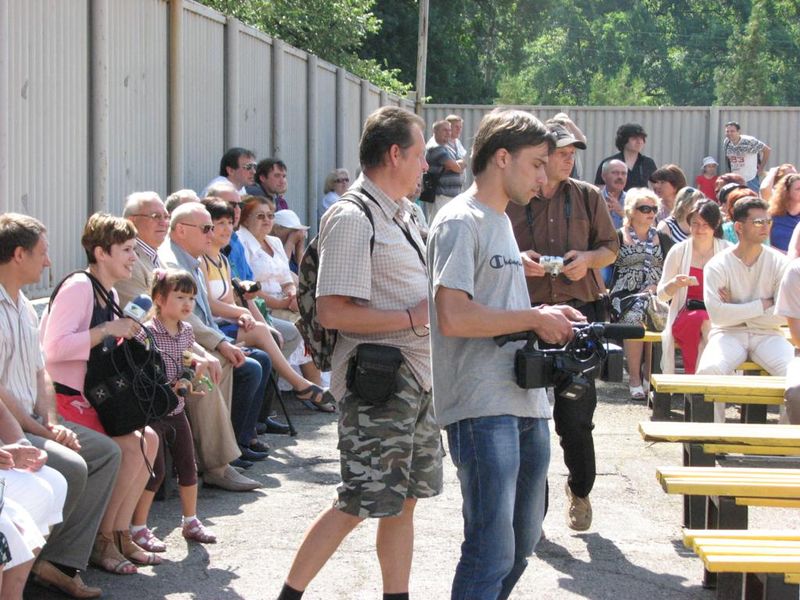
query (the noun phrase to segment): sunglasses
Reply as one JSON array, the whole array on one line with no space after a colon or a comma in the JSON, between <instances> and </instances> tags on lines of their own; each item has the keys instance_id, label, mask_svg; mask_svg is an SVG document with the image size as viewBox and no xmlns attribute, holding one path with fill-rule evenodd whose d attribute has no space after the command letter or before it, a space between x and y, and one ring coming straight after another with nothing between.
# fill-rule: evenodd
<instances>
[{"instance_id":1,"label":"sunglasses","mask_svg":"<svg viewBox=\"0 0 800 600\"><path fill-rule=\"evenodd\" d=\"M248 170L256 170L257 164L258 163L252 162L245 164L240 167L241 168Z\"/></svg>"},{"instance_id":2,"label":"sunglasses","mask_svg":"<svg viewBox=\"0 0 800 600\"><path fill-rule=\"evenodd\" d=\"M260 213L255 213L255 218L259 220L265 220L269 219L271 220L275 218L275 213L271 212L272 213L268 213L258 212Z\"/></svg>"},{"instance_id":3,"label":"sunglasses","mask_svg":"<svg viewBox=\"0 0 800 600\"><path fill-rule=\"evenodd\" d=\"M636 207L636 210L644 214L654 214L658 212L658 208L656 206L644 205L640 205Z\"/></svg>"},{"instance_id":4,"label":"sunglasses","mask_svg":"<svg viewBox=\"0 0 800 600\"><path fill-rule=\"evenodd\" d=\"M245 202L241 201L230 201L229 204L231 207L236 208L242 209L245 205Z\"/></svg>"},{"instance_id":5,"label":"sunglasses","mask_svg":"<svg viewBox=\"0 0 800 600\"><path fill-rule=\"evenodd\" d=\"M215 226L211 224L197 225L189 223L179 223L182 225L193 227L201 230L203 234L207 234L214 231Z\"/></svg>"},{"instance_id":6,"label":"sunglasses","mask_svg":"<svg viewBox=\"0 0 800 600\"><path fill-rule=\"evenodd\" d=\"M161 221L169 221L171 216L167 213L151 213L149 214L134 214L129 216L148 218L156 222Z\"/></svg>"},{"instance_id":7,"label":"sunglasses","mask_svg":"<svg viewBox=\"0 0 800 600\"><path fill-rule=\"evenodd\" d=\"M764 217L762 218L757 218L749 219L748 221L757 227L762 227L772 225L773 219L769 217Z\"/></svg>"},{"instance_id":8,"label":"sunglasses","mask_svg":"<svg viewBox=\"0 0 800 600\"><path fill-rule=\"evenodd\" d=\"M349 178L339 178L334 180L337 183L347 183L349 182Z\"/></svg>"}]
</instances>

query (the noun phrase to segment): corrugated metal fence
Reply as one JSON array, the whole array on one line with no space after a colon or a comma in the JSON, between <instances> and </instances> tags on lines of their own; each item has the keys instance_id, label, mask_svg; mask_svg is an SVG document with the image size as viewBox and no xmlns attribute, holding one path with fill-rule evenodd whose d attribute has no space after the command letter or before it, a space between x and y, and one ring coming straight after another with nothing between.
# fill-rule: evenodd
<instances>
[{"instance_id":1,"label":"corrugated metal fence","mask_svg":"<svg viewBox=\"0 0 800 600\"><path fill-rule=\"evenodd\" d=\"M649 136L643 153L653 158L657 165L673 163L682 168L691 184L699 171L703 156L712 155L721 163L720 172L724 169L722 150L725 122L739 121L743 133L755 136L772 148L768 166L784 163L800 164L800 107L595 107L527 106L522 108L529 110L544 121L559 112L566 112L588 137L587 150L578 152L582 167L582 178L592 182L600 161L617 151L614 144L617 127L622 124L633 122L641 124ZM423 117L430 124L452 113L460 115L464 120L462 142L468 149L481 118L494 107L469 105L427 105Z\"/></svg>"},{"instance_id":2,"label":"corrugated metal fence","mask_svg":"<svg viewBox=\"0 0 800 600\"><path fill-rule=\"evenodd\" d=\"M413 106L408 100L393 97L346 71L189 0L0 0L0 211L22 211L42 219L49 227L53 267L31 295L44 295L61 276L85 263L78 241L86 216L97 209L119 214L126 194L151 188L163 196L183 186L200 190L217 172L220 155L234 144L254 150L259 158L278 156L289 165L289 204L313 226L326 174L338 165L357 172L359 131L366 116L381 105ZM674 161L693 175L703 154L720 154L722 123L736 117L745 130L772 145L774 161L799 162L800 109L654 108L566 108L589 137L590 145L582 158L586 177L590 177L599 160L612 152L615 127L626 121L640 121L650 134L646 151L659 163ZM454 111L465 118L464 140L467 145L488 106L430 106L423 113L428 124ZM528 107L544 119L566 107Z\"/></svg>"},{"instance_id":3,"label":"corrugated metal fence","mask_svg":"<svg viewBox=\"0 0 800 600\"><path fill-rule=\"evenodd\" d=\"M355 173L358 167L358 141L363 118L381 105L392 104L413 108L413 103L383 93L375 86L339 68L189 0L0 0L0 212L15 211L35 215L48 225L53 265L41 283L29 291L34 296L43 295L66 273L86 263L78 239L87 216L98 209L120 214L126 194L138 190L154 190L163 196L183 186L199 190L218 172L220 155L234 144L254 150L259 158L278 156L287 163L290 183L288 202L302 218L315 225L317 200L321 195L326 174L340 165Z\"/></svg>"}]
</instances>

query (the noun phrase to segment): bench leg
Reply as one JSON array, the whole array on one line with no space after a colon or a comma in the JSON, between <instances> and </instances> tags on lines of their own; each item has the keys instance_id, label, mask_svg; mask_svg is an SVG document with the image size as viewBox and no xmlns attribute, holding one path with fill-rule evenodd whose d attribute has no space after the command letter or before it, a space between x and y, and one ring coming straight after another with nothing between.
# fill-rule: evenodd
<instances>
[{"instance_id":1,"label":"bench leg","mask_svg":"<svg viewBox=\"0 0 800 600\"><path fill-rule=\"evenodd\" d=\"M744 592L742 596L743 600L797 600L799 587L797 584L786 584L783 574L756 574L748 573L744 575Z\"/></svg>"},{"instance_id":2,"label":"bench leg","mask_svg":"<svg viewBox=\"0 0 800 600\"><path fill-rule=\"evenodd\" d=\"M714 422L714 416L713 403L705 402L703 394L684 394L684 422Z\"/></svg>"},{"instance_id":3,"label":"bench leg","mask_svg":"<svg viewBox=\"0 0 800 600\"><path fill-rule=\"evenodd\" d=\"M684 501L683 522L684 526L694 529L704 527L706 523L706 497L695 495L684 495ZM715 455L705 453L701 444L683 444L683 466L714 466L716 461Z\"/></svg>"},{"instance_id":4,"label":"bench leg","mask_svg":"<svg viewBox=\"0 0 800 600\"><path fill-rule=\"evenodd\" d=\"M735 502L735 498L727 496L711 496L706 498L706 529L748 529L748 513L747 506L738 506ZM717 587L717 597L721 599L741 598L742 592L742 575L735 573L714 573L704 570L703 587Z\"/></svg>"},{"instance_id":5,"label":"bench leg","mask_svg":"<svg viewBox=\"0 0 800 600\"><path fill-rule=\"evenodd\" d=\"M743 404L741 407L741 423L756 423L761 424L766 423L767 411L767 405L761 404Z\"/></svg>"},{"instance_id":6,"label":"bench leg","mask_svg":"<svg viewBox=\"0 0 800 600\"><path fill-rule=\"evenodd\" d=\"M666 421L670 420L671 410L671 394L658 393L651 390L650 394L652 409L651 421Z\"/></svg>"}]
</instances>

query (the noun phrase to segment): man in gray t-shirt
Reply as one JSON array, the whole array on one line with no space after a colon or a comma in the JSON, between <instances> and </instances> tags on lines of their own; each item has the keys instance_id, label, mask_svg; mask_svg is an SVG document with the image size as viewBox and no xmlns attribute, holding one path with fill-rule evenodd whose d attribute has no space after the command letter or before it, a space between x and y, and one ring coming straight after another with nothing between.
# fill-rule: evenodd
<instances>
[{"instance_id":1,"label":"man in gray t-shirt","mask_svg":"<svg viewBox=\"0 0 800 600\"><path fill-rule=\"evenodd\" d=\"M584 320L579 312L567 306L530 307L525 278L526 268L504 210L509 201L525 205L546 181L545 167L555 142L544 126L531 114L516 110L496 110L483 118L474 142L472 160L474 185L443 208L432 224L428 240L428 257L434 404L437 421L446 428L452 458L457 468L462 490L465 539L453 583L452 600L507 598L526 566L541 533L549 455L549 407L544 390L527 390L516 386L513 367L517 343L498 348L492 337L523 330L533 330L543 341L562 344L570 338L573 321Z\"/></svg>"}]
</instances>

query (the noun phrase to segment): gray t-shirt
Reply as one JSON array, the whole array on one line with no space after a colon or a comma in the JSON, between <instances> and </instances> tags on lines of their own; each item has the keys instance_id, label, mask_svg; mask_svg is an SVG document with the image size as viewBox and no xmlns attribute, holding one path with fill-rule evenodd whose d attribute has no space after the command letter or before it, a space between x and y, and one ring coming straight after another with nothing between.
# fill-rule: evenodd
<instances>
[{"instance_id":1,"label":"gray t-shirt","mask_svg":"<svg viewBox=\"0 0 800 600\"><path fill-rule=\"evenodd\" d=\"M482 204L468 192L458 196L439 212L428 238L428 260L431 315L431 347L435 414L437 422L443 426L468 418L504 415L527 417L551 418L551 411L544 389L526 390L517 386L514 376L514 355L524 342L509 343L499 348L492 338L464 338L443 336L439 331L433 301L437 290L441 286L466 292L472 300L487 307L509 310L531 308L519 251L508 217Z\"/></svg>"}]
</instances>

